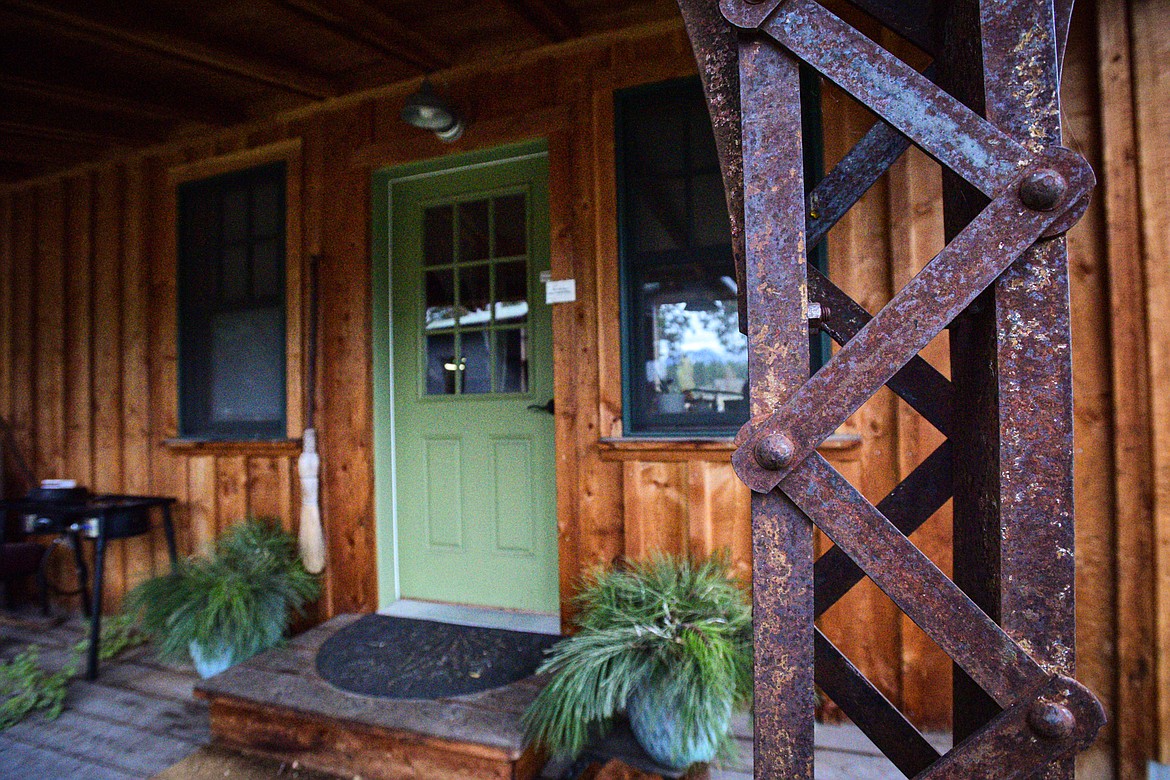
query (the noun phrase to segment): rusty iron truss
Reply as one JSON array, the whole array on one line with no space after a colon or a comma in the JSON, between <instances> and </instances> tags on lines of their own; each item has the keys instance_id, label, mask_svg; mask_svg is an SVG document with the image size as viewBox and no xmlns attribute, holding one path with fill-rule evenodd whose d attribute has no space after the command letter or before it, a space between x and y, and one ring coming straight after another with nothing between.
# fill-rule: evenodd
<instances>
[{"instance_id":1,"label":"rusty iron truss","mask_svg":"<svg viewBox=\"0 0 1170 780\"><path fill-rule=\"evenodd\" d=\"M1073 0L848 0L933 61L920 72L813 0L679 0L703 79L727 191L740 294L741 323L748 336L752 419L740 432L732 464L752 491L756 668L755 767L760 778L812 780L814 682L859 725L905 775L918 778L1072 778L1072 756L1092 743L1106 719L1098 699L1075 680L1071 382L1067 256L1063 235L1083 215L1096 179L1084 158L1061 146L1058 89ZM942 165L947 245L873 317L806 262L806 255L913 143ZM814 620L865 576L873 581L954 660L955 747L943 757L814 625ZM948 438L875 507L817 453L815 448L885 384ZM808 193L803 182L799 68L811 68L878 116L870 132ZM954 499L954 579L946 577L907 537L950 499ZM820 304L819 326L841 345L834 357L810 378L807 353L810 303ZM917 356L945 328L950 328L951 379ZM813 524L835 543L814 563Z\"/></svg>"}]
</instances>

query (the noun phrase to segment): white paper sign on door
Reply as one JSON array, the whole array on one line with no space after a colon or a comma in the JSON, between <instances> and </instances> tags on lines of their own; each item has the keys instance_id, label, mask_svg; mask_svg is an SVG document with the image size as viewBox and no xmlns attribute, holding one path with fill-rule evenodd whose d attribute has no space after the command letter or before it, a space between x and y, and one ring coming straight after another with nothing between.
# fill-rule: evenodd
<instances>
[{"instance_id":1,"label":"white paper sign on door","mask_svg":"<svg viewBox=\"0 0 1170 780\"><path fill-rule=\"evenodd\" d=\"M546 303L551 304L572 302L576 300L576 284L575 279L564 279L562 280L550 280L546 286Z\"/></svg>"}]
</instances>

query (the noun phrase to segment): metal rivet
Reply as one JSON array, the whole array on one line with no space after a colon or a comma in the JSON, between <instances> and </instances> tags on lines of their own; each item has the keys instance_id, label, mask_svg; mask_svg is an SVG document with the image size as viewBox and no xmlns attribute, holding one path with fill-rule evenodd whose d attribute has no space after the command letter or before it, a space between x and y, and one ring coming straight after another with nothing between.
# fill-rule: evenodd
<instances>
[{"instance_id":1,"label":"metal rivet","mask_svg":"<svg viewBox=\"0 0 1170 780\"><path fill-rule=\"evenodd\" d=\"M790 438L783 434L771 434L764 437L756 444L755 451L756 460L762 468L773 471L781 470L790 465L795 453L795 446Z\"/></svg>"},{"instance_id":2,"label":"metal rivet","mask_svg":"<svg viewBox=\"0 0 1170 780\"><path fill-rule=\"evenodd\" d=\"M1065 739L1072 735L1076 727L1076 719L1070 710L1065 706L1051 702L1043 701L1037 701L1031 707L1028 714L1027 721L1030 728L1039 737L1052 740Z\"/></svg>"},{"instance_id":3,"label":"metal rivet","mask_svg":"<svg viewBox=\"0 0 1170 780\"><path fill-rule=\"evenodd\" d=\"M1068 186L1063 176L1058 172L1052 169L1041 169L1028 173L1021 182L1019 188L1019 196L1024 205L1033 210L1042 211L1052 210L1060 201L1066 192Z\"/></svg>"}]
</instances>

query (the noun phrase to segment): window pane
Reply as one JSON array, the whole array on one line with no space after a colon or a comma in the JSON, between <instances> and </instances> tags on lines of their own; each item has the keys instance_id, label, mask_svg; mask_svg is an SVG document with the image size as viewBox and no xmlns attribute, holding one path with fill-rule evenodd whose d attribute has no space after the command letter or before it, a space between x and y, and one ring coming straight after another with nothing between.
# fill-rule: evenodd
<instances>
[{"instance_id":1,"label":"window pane","mask_svg":"<svg viewBox=\"0 0 1170 780\"><path fill-rule=\"evenodd\" d=\"M224 243L232 243L243 242L248 238L247 233L249 197L248 189L234 189L224 193L223 197L222 230L222 239Z\"/></svg>"},{"instance_id":2,"label":"window pane","mask_svg":"<svg viewBox=\"0 0 1170 780\"><path fill-rule=\"evenodd\" d=\"M427 330L452 327L454 323L454 271L450 270L426 271L425 278L425 321Z\"/></svg>"},{"instance_id":3,"label":"window pane","mask_svg":"<svg viewBox=\"0 0 1170 780\"><path fill-rule=\"evenodd\" d=\"M431 395L454 394L462 373L456 360L455 347L455 335L449 334L429 334L426 339L426 394Z\"/></svg>"},{"instance_id":4,"label":"window pane","mask_svg":"<svg viewBox=\"0 0 1170 780\"><path fill-rule=\"evenodd\" d=\"M284 226L284 210L280 207L283 199L281 189L283 183L271 182L255 188L252 193L253 215L252 235L256 238L269 238L282 234Z\"/></svg>"},{"instance_id":5,"label":"window pane","mask_svg":"<svg viewBox=\"0 0 1170 780\"><path fill-rule=\"evenodd\" d=\"M511 196L497 198L493 201L495 233L494 257L505 257L523 255L527 250L527 219L525 197L522 193Z\"/></svg>"},{"instance_id":6,"label":"window pane","mask_svg":"<svg viewBox=\"0 0 1170 780\"><path fill-rule=\"evenodd\" d=\"M633 209L632 225L634 236L634 251L639 252L657 252L685 248L687 243L686 181L681 178L663 179L639 179L630 195Z\"/></svg>"},{"instance_id":7,"label":"window pane","mask_svg":"<svg viewBox=\"0 0 1170 780\"><path fill-rule=\"evenodd\" d=\"M646 364L647 393L645 400L647 413L666 415L696 415L731 418L723 422L742 423L746 418L746 339L738 330L738 317L735 299L725 300L695 300L652 304L650 312L653 319L653 357Z\"/></svg>"},{"instance_id":8,"label":"window pane","mask_svg":"<svg viewBox=\"0 0 1170 780\"><path fill-rule=\"evenodd\" d=\"M464 381L463 392L467 394L491 393L491 333L485 329L480 331L462 332L461 337L461 352L464 370Z\"/></svg>"},{"instance_id":9,"label":"window pane","mask_svg":"<svg viewBox=\"0 0 1170 780\"><path fill-rule=\"evenodd\" d=\"M273 307L265 309L219 313L212 318L212 352L211 415L213 423L260 422L283 418L284 408L284 325L282 309Z\"/></svg>"},{"instance_id":10,"label":"window pane","mask_svg":"<svg viewBox=\"0 0 1170 780\"><path fill-rule=\"evenodd\" d=\"M453 205L444 205L428 208L424 212L424 265L431 265L450 264L453 260Z\"/></svg>"},{"instance_id":11,"label":"window pane","mask_svg":"<svg viewBox=\"0 0 1170 780\"><path fill-rule=\"evenodd\" d=\"M528 393L527 328L499 330L496 335L496 346L495 351L497 392L508 393Z\"/></svg>"},{"instance_id":12,"label":"window pane","mask_svg":"<svg viewBox=\"0 0 1170 780\"><path fill-rule=\"evenodd\" d=\"M270 239L254 245L252 269L253 276L252 295L257 298L267 299L282 296L284 286L282 282L285 259L283 239Z\"/></svg>"},{"instance_id":13,"label":"window pane","mask_svg":"<svg viewBox=\"0 0 1170 780\"><path fill-rule=\"evenodd\" d=\"M703 247L729 244L731 240L729 217L721 177L718 173L696 176L693 182L692 222L691 227L695 246Z\"/></svg>"},{"instance_id":14,"label":"window pane","mask_svg":"<svg viewBox=\"0 0 1170 780\"><path fill-rule=\"evenodd\" d=\"M514 323L525 321L528 313L527 288L527 263L523 261L500 263L495 267L496 279L496 322Z\"/></svg>"},{"instance_id":15,"label":"window pane","mask_svg":"<svg viewBox=\"0 0 1170 780\"><path fill-rule=\"evenodd\" d=\"M459 268L460 292L460 311L459 324L463 326L486 325L490 320L490 268L486 265L468 267L464 266Z\"/></svg>"},{"instance_id":16,"label":"window pane","mask_svg":"<svg viewBox=\"0 0 1170 780\"><path fill-rule=\"evenodd\" d=\"M488 216L488 203L485 199L459 204L458 210L459 244L459 262L466 262L488 258L488 235L489 231Z\"/></svg>"},{"instance_id":17,"label":"window pane","mask_svg":"<svg viewBox=\"0 0 1170 780\"><path fill-rule=\"evenodd\" d=\"M249 295L249 273L247 251L246 245L226 246L222 252L222 269L223 277L221 294L223 302L230 303L238 303L246 301Z\"/></svg>"},{"instance_id":18,"label":"window pane","mask_svg":"<svg viewBox=\"0 0 1170 780\"><path fill-rule=\"evenodd\" d=\"M639 176L660 176L682 173L685 167L687 144L686 113L679 111L676 99L669 95L646 95L639 101L638 110L623 114L626 162L629 173Z\"/></svg>"}]
</instances>

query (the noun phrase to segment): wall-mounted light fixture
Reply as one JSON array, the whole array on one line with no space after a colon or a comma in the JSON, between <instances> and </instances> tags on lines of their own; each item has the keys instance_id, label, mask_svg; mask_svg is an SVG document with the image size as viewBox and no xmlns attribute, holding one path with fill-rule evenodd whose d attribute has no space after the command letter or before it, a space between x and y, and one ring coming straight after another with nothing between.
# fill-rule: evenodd
<instances>
[{"instance_id":1,"label":"wall-mounted light fixture","mask_svg":"<svg viewBox=\"0 0 1170 780\"><path fill-rule=\"evenodd\" d=\"M418 90L408 98L400 113L401 119L409 125L434 132L438 138L446 142L453 142L461 136L465 128L464 121L446 101L436 94L428 79L424 79Z\"/></svg>"}]
</instances>

